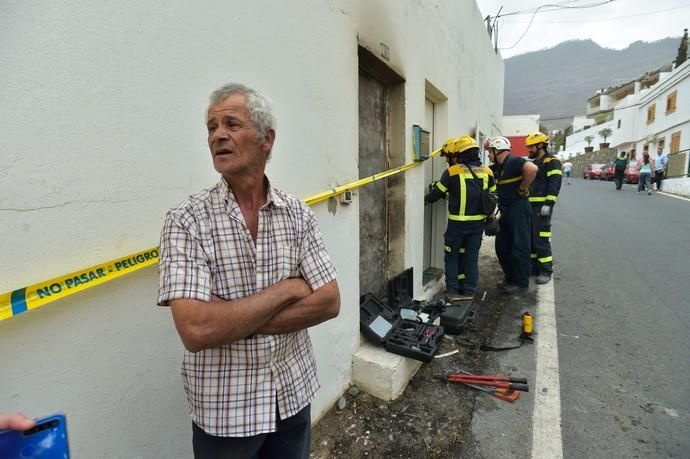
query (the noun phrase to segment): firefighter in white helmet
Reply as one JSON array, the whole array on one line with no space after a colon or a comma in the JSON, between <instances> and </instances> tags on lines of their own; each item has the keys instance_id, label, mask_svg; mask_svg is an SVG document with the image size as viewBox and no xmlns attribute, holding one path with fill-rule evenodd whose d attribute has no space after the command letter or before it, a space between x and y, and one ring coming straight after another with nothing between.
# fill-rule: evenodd
<instances>
[{"instance_id":1,"label":"firefighter in white helmet","mask_svg":"<svg viewBox=\"0 0 690 459\"><path fill-rule=\"evenodd\" d=\"M463 136L458 138L450 138L443 145L441 154L447 158L449 168L444 171L440 180L434 183L430 191L425 197L425 203L432 203L445 196L448 198L448 219L446 232L444 236L445 268L447 294L450 300L469 298L473 296L477 287L479 275L478 256L487 215L480 210L481 190L496 191L493 175L490 169L481 163L478 145L471 136Z\"/></svg>"},{"instance_id":2,"label":"firefighter in white helmet","mask_svg":"<svg viewBox=\"0 0 690 459\"><path fill-rule=\"evenodd\" d=\"M490 138L485 144L490 160L494 164L493 168L497 186L500 215L499 224L500 229L496 237L495 246L498 259L504 274L504 280L497 285L502 292L511 294L526 290L529 285L531 242L531 208L528 200L529 188L537 173L538 168L524 158L511 155L511 145L508 139L499 136Z\"/></svg>"}]
</instances>

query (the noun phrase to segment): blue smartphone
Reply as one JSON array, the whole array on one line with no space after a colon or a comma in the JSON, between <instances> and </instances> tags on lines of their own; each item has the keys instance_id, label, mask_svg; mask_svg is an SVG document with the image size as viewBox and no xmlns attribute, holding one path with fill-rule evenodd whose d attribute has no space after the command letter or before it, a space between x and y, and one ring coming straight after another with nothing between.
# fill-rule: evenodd
<instances>
[{"instance_id":1,"label":"blue smartphone","mask_svg":"<svg viewBox=\"0 0 690 459\"><path fill-rule=\"evenodd\" d=\"M56 414L51 416L36 420L36 425L32 428L23 432L12 430L0 430L0 458L5 459L69 459L66 419L63 414Z\"/></svg>"}]
</instances>

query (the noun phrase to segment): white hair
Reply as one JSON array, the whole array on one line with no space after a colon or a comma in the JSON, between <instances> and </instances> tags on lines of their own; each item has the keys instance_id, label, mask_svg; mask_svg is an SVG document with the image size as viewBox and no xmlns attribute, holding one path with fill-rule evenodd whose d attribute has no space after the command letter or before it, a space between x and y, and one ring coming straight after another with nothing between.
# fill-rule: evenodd
<instances>
[{"instance_id":1,"label":"white hair","mask_svg":"<svg viewBox=\"0 0 690 459\"><path fill-rule=\"evenodd\" d=\"M260 138L265 136L270 128L276 130L276 122L269 99L259 92L240 83L229 83L217 89L211 94L209 108L214 105L224 100L231 95L236 93L243 94L247 99L247 106L250 119L257 129Z\"/></svg>"}]
</instances>

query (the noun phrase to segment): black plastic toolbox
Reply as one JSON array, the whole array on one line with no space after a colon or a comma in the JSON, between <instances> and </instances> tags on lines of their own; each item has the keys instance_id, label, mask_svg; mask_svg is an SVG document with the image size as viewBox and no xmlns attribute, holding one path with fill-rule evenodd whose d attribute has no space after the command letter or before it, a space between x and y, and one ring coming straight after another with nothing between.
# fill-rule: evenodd
<instances>
[{"instance_id":1,"label":"black plastic toolbox","mask_svg":"<svg viewBox=\"0 0 690 459\"><path fill-rule=\"evenodd\" d=\"M475 311L475 303L471 300L464 300L462 301L455 301L450 303L446 303L445 309L441 316L440 324L448 334L461 334L467 326L469 321L474 317Z\"/></svg>"},{"instance_id":2,"label":"black plastic toolbox","mask_svg":"<svg viewBox=\"0 0 690 459\"><path fill-rule=\"evenodd\" d=\"M372 294L368 293L360 297L360 329L367 339L378 345L382 345L389 352L426 362L430 362L441 346L444 332L443 327L430 324L440 316L443 309L443 303L433 304L412 300L412 280L413 272L411 267L388 282L388 300L385 304ZM415 320L404 320L401 316L400 307L415 311Z\"/></svg>"}]
</instances>

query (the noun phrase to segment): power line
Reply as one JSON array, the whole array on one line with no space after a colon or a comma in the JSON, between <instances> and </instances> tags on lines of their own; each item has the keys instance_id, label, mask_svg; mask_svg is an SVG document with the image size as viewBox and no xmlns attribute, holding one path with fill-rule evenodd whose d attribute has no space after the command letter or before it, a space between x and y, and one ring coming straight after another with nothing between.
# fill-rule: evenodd
<instances>
[{"instance_id":1,"label":"power line","mask_svg":"<svg viewBox=\"0 0 690 459\"><path fill-rule=\"evenodd\" d=\"M530 9L511 12L500 15L500 17L510 16L515 15L525 14L541 12L551 12L566 9L585 9L600 6L607 3L611 3L616 0L605 0L595 3L584 5L579 5L567 6L568 3L574 3L579 0L571 0L569 1L563 1L559 3L547 4L542 5L534 9ZM540 11L544 9L544 11Z\"/></svg>"},{"instance_id":2,"label":"power line","mask_svg":"<svg viewBox=\"0 0 690 459\"><path fill-rule=\"evenodd\" d=\"M545 4L540 6L535 9L528 25L524 32L512 46L498 49L504 50L508 50L513 48L519 44L521 40L525 37L531 26L534 19L541 9L551 7L558 9L582 9L591 8L603 5L609 3L613 2L615 0L606 0L599 2L586 5L576 6L565 6L563 3L559 4ZM507 13L501 16L506 16L514 14L525 14L523 13L516 12L514 13Z\"/></svg>"},{"instance_id":3,"label":"power line","mask_svg":"<svg viewBox=\"0 0 690 459\"><path fill-rule=\"evenodd\" d=\"M636 14L632 15L622 16L607 18L600 18L580 20L567 20L537 21L534 23L541 23L545 24L554 23L577 23L590 22L609 21L651 15L674 10L690 7L690 4L684 5L660 10ZM504 23L526 23L529 21L504 21Z\"/></svg>"},{"instance_id":4,"label":"power line","mask_svg":"<svg viewBox=\"0 0 690 459\"><path fill-rule=\"evenodd\" d=\"M502 16L500 13L500 9L496 16L496 18L506 16L525 14L533 13L535 10L535 8L528 8L530 9L520 10L503 14ZM573 3L574 3L581 0L564 0L553 5L558 8L559 7L566 4ZM503 8L502 6L501 9Z\"/></svg>"}]
</instances>

